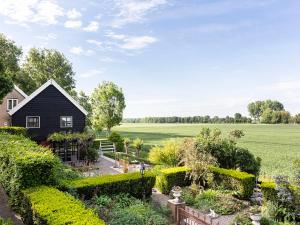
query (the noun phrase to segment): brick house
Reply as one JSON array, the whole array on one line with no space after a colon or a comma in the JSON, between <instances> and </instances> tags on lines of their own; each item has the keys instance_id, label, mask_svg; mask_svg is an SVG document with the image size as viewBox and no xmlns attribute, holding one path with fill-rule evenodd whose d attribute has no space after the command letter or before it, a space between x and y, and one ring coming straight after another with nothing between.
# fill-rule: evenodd
<instances>
[{"instance_id":1,"label":"brick house","mask_svg":"<svg viewBox=\"0 0 300 225\"><path fill-rule=\"evenodd\" d=\"M20 103L26 98L28 97L22 90L15 85L12 91L6 95L2 101L2 103L0 106L0 126L10 126L11 124L11 118L8 112L15 107Z\"/></svg>"}]
</instances>

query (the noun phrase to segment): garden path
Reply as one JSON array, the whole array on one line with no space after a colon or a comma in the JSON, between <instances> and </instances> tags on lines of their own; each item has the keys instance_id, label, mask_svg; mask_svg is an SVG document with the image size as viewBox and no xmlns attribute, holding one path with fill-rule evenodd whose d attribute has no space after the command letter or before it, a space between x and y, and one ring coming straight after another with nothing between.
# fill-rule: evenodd
<instances>
[{"instance_id":1,"label":"garden path","mask_svg":"<svg viewBox=\"0 0 300 225\"><path fill-rule=\"evenodd\" d=\"M92 176L104 175L113 174L118 174L122 172L118 171L119 170L112 167L115 165L114 160L112 160L104 156L100 156L98 162L96 162L93 166L93 167L97 167L97 169L91 170L90 171L82 173L87 177Z\"/></svg>"},{"instance_id":2,"label":"garden path","mask_svg":"<svg viewBox=\"0 0 300 225\"><path fill-rule=\"evenodd\" d=\"M154 189L151 197L153 201L154 202L158 204L166 206L170 197L161 193L155 189ZM217 218L213 219L213 225L217 225L219 222L219 225L230 225L233 220L235 217L235 215L229 215L225 216L220 216ZM199 212L200 216L201 214L204 219L204 216L208 217L208 214L205 214L195 209L194 210L198 212Z\"/></svg>"},{"instance_id":3,"label":"garden path","mask_svg":"<svg viewBox=\"0 0 300 225\"><path fill-rule=\"evenodd\" d=\"M9 205L8 201L8 197L1 185L0 186L0 216L5 219L11 219L13 223L13 225L23 225L23 223L18 215L17 216L15 212L13 212Z\"/></svg>"}]
</instances>

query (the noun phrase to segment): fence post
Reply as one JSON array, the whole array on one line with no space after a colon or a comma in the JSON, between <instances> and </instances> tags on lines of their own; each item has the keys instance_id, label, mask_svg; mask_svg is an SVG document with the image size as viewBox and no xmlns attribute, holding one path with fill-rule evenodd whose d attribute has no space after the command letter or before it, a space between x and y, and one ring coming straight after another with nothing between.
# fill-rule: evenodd
<instances>
[{"instance_id":1,"label":"fence post","mask_svg":"<svg viewBox=\"0 0 300 225\"><path fill-rule=\"evenodd\" d=\"M170 199L169 201L168 199L168 207L171 209L172 215L173 218L176 223L176 225L179 225L180 224L179 211L179 210L177 209L182 208L184 209L186 205L185 202L179 202L179 203L174 201L174 199Z\"/></svg>"}]
</instances>

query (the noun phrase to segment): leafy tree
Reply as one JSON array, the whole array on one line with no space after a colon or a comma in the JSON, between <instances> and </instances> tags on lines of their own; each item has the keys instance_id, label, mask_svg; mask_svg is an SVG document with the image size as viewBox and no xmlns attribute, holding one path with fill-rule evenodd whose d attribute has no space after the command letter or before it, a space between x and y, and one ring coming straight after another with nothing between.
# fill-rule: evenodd
<instances>
[{"instance_id":1,"label":"leafy tree","mask_svg":"<svg viewBox=\"0 0 300 225\"><path fill-rule=\"evenodd\" d=\"M114 132L111 132L108 138L108 140L112 142L112 144L113 142L116 148L116 151L119 151L120 152L124 150L124 148L123 141L124 141L120 134L118 132L112 131Z\"/></svg>"},{"instance_id":2,"label":"leafy tree","mask_svg":"<svg viewBox=\"0 0 300 225\"><path fill-rule=\"evenodd\" d=\"M250 116L254 118L255 122L256 121L259 119L263 112L263 105L264 105L263 101L255 101L257 102L252 102L248 104L248 109Z\"/></svg>"},{"instance_id":3,"label":"leafy tree","mask_svg":"<svg viewBox=\"0 0 300 225\"><path fill-rule=\"evenodd\" d=\"M32 48L29 52L22 67L21 74L19 75L23 77L19 79L19 84L21 89L28 93L32 93L34 91L49 79L53 79L63 88L70 93L75 86L75 82L74 77L75 73L73 72L72 65L64 55L56 50L50 49L42 49Z\"/></svg>"},{"instance_id":4,"label":"leafy tree","mask_svg":"<svg viewBox=\"0 0 300 225\"><path fill-rule=\"evenodd\" d=\"M123 115L123 111L125 107L125 99L121 88L111 82L104 82L98 86L93 92L91 98L92 107L92 111L91 122L94 129L101 130L104 126L110 134L110 132L112 127L119 124L122 120Z\"/></svg>"},{"instance_id":5,"label":"leafy tree","mask_svg":"<svg viewBox=\"0 0 300 225\"><path fill-rule=\"evenodd\" d=\"M79 94L73 89L70 94L88 113L86 120L86 125L91 125L91 119L92 109L91 100L89 96L87 95L82 91L79 92Z\"/></svg>"},{"instance_id":6,"label":"leafy tree","mask_svg":"<svg viewBox=\"0 0 300 225\"><path fill-rule=\"evenodd\" d=\"M294 117L294 121L295 123L300 124L300 112L298 115L297 113Z\"/></svg>"},{"instance_id":7,"label":"leafy tree","mask_svg":"<svg viewBox=\"0 0 300 225\"><path fill-rule=\"evenodd\" d=\"M14 79L16 75L20 68L19 67L19 61L22 54L22 50L20 47L16 46L15 42L9 39L4 35L0 33L0 58L3 64L3 68L2 68L4 73Z\"/></svg>"},{"instance_id":8,"label":"leafy tree","mask_svg":"<svg viewBox=\"0 0 300 225\"><path fill-rule=\"evenodd\" d=\"M12 80L9 76L5 74L3 65L0 61L0 104L1 104L3 99L13 88L13 84Z\"/></svg>"},{"instance_id":9,"label":"leafy tree","mask_svg":"<svg viewBox=\"0 0 300 225\"><path fill-rule=\"evenodd\" d=\"M284 108L283 104L278 101L277 101L268 100L264 101L263 109L265 110L266 109L271 109L273 111L283 111L284 109Z\"/></svg>"},{"instance_id":10,"label":"leafy tree","mask_svg":"<svg viewBox=\"0 0 300 225\"><path fill-rule=\"evenodd\" d=\"M133 141L133 145L136 149L136 154L139 158L140 155L140 152L142 149L144 143L142 139L138 138L137 138Z\"/></svg>"},{"instance_id":11,"label":"leafy tree","mask_svg":"<svg viewBox=\"0 0 300 225\"><path fill-rule=\"evenodd\" d=\"M181 161L182 153L182 151L181 142L177 140L168 140L163 143L163 146L156 146L150 149L149 156L149 161L154 164L157 164L169 166L173 167L178 166Z\"/></svg>"},{"instance_id":12,"label":"leafy tree","mask_svg":"<svg viewBox=\"0 0 300 225\"><path fill-rule=\"evenodd\" d=\"M211 166L216 164L217 160L209 153L205 151L201 150L197 147L197 142L194 140L196 139L188 138L183 141L182 150L182 152L183 150L181 163L190 168L190 171L188 172L189 176L193 181L194 183L198 183L199 182L203 184L205 181L210 170L209 169Z\"/></svg>"},{"instance_id":13,"label":"leafy tree","mask_svg":"<svg viewBox=\"0 0 300 225\"><path fill-rule=\"evenodd\" d=\"M270 124L272 121L272 117L273 111L269 108L268 108L265 110L264 111L261 116L261 121L260 119L261 123L263 123Z\"/></svg>"},{"instance_id":14,"label":"leafy tree","mask_svg":"<svg viewBox=\"0 0 300 225\"><path fill-rule=\"evenodd\" d=\"M239 113L235 113L234 118L234 122L237 123L241 123L242 121L242 115Z\"/></svg>"}]
</instances>

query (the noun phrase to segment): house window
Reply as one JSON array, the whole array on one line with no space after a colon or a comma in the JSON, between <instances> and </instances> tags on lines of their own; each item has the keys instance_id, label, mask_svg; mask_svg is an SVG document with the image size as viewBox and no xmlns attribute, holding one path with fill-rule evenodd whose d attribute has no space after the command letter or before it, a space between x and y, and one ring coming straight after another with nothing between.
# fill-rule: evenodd
<instances>
[{"instance_id":1,"label":"house window","mask_svg":"<svg viewBox=\"0 0 300 225\"><path fill-rule=\"evenodd\" d=\"M7 110L10 110L14 108L18 103L18 99L7 99Z\"/></svg>"},{"instance_id":2,"label":"house window","mask_svg":"<svg viewBox=\"0 0 300 225\"><path fill-rule=\"evenodd\" d=\"M60 127L63 128L72 128L73 126L73 120L72 116L61 116L60 119Z\"/></svg>"},{"instance_id":3,"label":"house window","mask_svg":"<svg viewBox=\"0 0 300 225\"><path fill-rule=\"evenodd\" d=\"M26 116L26 128L40 128L40 117L38 116Z\"/></svg>"}]
</instances>

